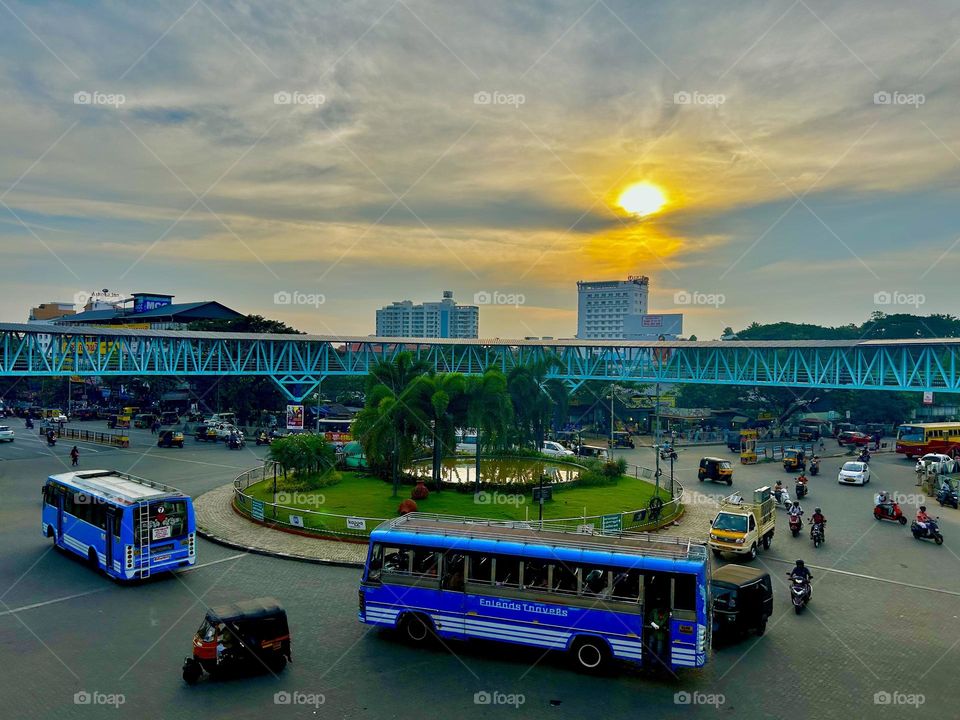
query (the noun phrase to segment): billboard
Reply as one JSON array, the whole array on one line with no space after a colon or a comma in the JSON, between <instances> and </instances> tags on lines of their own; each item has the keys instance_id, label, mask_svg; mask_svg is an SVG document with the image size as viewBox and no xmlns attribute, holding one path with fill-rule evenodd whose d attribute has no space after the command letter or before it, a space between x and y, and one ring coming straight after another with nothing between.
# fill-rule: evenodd
<instances>
[{"instance_id":1,"label":"billboard","mask_svg":"<svg viewBox=\"0 0 960 720\"><path fill-rule=\"evenodd\" d=\"M304 405L287 405L286 414L286 426L288 430L303 430L304 426Z\"/></svg>"},{"instance_id":2,"label":"billboard","mask_svg":"<svg viewBox=\"0 0 960 720\"><path fill-rule=\"evenodd\" d=\"M683 317L682 313L662 314L641 314L631 313L623 316L623 340L656 341L662 336L667 340L674 340L682 334Z\"/></svg>"}]
</instances>

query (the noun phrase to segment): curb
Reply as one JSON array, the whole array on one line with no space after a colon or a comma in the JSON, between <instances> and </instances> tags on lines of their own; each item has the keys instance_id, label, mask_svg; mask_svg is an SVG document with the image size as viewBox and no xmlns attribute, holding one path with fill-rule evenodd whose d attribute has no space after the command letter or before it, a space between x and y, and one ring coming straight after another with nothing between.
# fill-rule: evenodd
<instances>
[{"instance_id":1,"label":"curb","mask_svg":"<svg viewBox=\"0 0 960 720\"><path fill-rule=\"evenodd\" d=\"M314 557L268 550L263 548L248 546L218 536L198 527L196 533L207 540L226 547L247 552L247 553L286 560L304 562L320 565L351 568L362 568L365 564Z\"/></svg>"}]
</instances>

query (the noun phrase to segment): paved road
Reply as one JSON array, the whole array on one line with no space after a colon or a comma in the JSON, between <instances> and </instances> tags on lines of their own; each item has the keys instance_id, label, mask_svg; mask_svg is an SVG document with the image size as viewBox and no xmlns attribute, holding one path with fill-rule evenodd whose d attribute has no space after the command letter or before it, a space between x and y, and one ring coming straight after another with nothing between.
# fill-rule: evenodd
<instances>
[{"instance_id":1,"label":"paved road","mask_svg":"<svg viewBox=\"0 0 960 720\"><path fill-rule=\"evenodd\" d=\"M844 573L818 570L811 612L798 617L790 610L783 584L776 582L777 611L765 637L715 652L707 669L666 680L630 670L597 679L570 671L562 658L501 645L459 644L427 650L413 649L355 622L357 570L270 559L200 542L198 569L131 587L117 586L51 548L39 533L39 489L46 475L63 469L69 447L58 446L56 456L21 435L13 445L0 446L0 543L4 557L0 569L0 697L5 717L259 718L264 717L420 718L527 717L691 718L708 717L910 717L923 712L950 718L956 715L955 673L960 654L960 512L943 509L944 547L914 541L905 528L871 519L869 500L876 488L838 487L835 477L840 460L828 460L805 505L822 504L830 520L829 543L815 554L808 539L779 532L770 551L758 559L779 579L796 556ZM280 675L186 687L178 672L204 605L266 594L278 595L289 610L295 662ZM134 431L133 449L82 448L82 467L111 467L162 480L196 494L225 483L263 454L256 448L241 452L190 443L182 451L149 448L150 433ZM909 495L915 491L910 463L888 455L875 459L876 485ZM736 467L733 488L746 491L788 475L774 466ZM873 704L877 692L925 695L923 709ZM121 708L74 704L74 694L82 691L124 695ZM286 691L324 696L321 707L274 705L274 693ZM485 691L524 695L520 707L475 705L474 694ZM675 704L676 692L724 696L719 712L712 706ZM676 470L690 483L700 451L682 455ZM789 706L798 698L815 699L817 708ZM703 485L703 492L725 494L728 488Z\"/></svg>"}]
</instances>

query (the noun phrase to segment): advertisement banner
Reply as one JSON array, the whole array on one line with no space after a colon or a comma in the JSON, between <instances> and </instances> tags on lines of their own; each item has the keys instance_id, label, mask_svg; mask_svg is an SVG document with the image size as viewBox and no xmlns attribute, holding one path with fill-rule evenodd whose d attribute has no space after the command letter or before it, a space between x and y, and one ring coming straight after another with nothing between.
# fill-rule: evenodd
<instances>
[{"instance_id":1,"label":"advertisement banner","mask_svg":"<svg viewBox=\"0 0 960 720\"><path fill-rule=\"evenodd\" d=\"M286 426L287 430L303 430L304 426L304 405L287 405L286 414Z\"/></svg>"}]
</instances>

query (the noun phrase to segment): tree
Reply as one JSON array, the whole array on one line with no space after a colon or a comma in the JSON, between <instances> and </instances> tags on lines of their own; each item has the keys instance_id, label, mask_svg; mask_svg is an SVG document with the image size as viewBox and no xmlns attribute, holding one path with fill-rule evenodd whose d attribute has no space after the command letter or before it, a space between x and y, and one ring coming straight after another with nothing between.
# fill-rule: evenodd
<instances>
[{"instance_id":1,"label":"tree","mask_svg":"<svg viewBox=\"0 0 960 720\"><path fill-rule=\"evenodd\" d=\"M559 360L554 356L547 356L542 359L524 365L513 367L507 377L507 384L514 410L514 424L521 444L531 443L536 450L542 448L547 426L552 424L558 414L566 415L569 396L568 389L562 381L546 377L550 370L559 365Z\"/></svg>"},{"instance_id":2,"label":"tree","mask_svg":"<svg viewBox=\"0 0 960 720\"><path fill-rule=\"evenodd\" d=\"M480 477L481 453L485 446L489 450L502 448L505 444L507 429L513 417L513 410L507 390L507 379L497 368L490 368L483 375L469 377L466 382L467 416L467 424L476 429L477 435L475 462L475 482L477 492L480 487Z\"/></svg>"},{"instance_id":3,"label":"tree","mask_svg":"<svg viewBox=\"0 0 960 720\"><path fill-rule=\"evenodd\" d=\"M437 490L441 490L441 472L443 458L455 452L457 428L465 426L467 417L466 377L459 373L442 373L425 375L414 378L402 396L416 421L412 430L425 439L429 437L433 450L433 479Z\"/></svg>"},{"instance_id":4,"label":"tree","mask_svg":"<svg viewBox=\"0 0 960 720\"><path fill-rule=\"evenodd\" d=\"M409 431L410 423L409 412L405 405L389 386L381 383L373 386L367 394L364 408L357 414L353 427L353 432L362 446L371 468L383 475L390 474L392 478L394 497L399 493L399 469L401 465L405 467L412 462L414 450L414 438Z\"/></svg>"}]
</instances>

